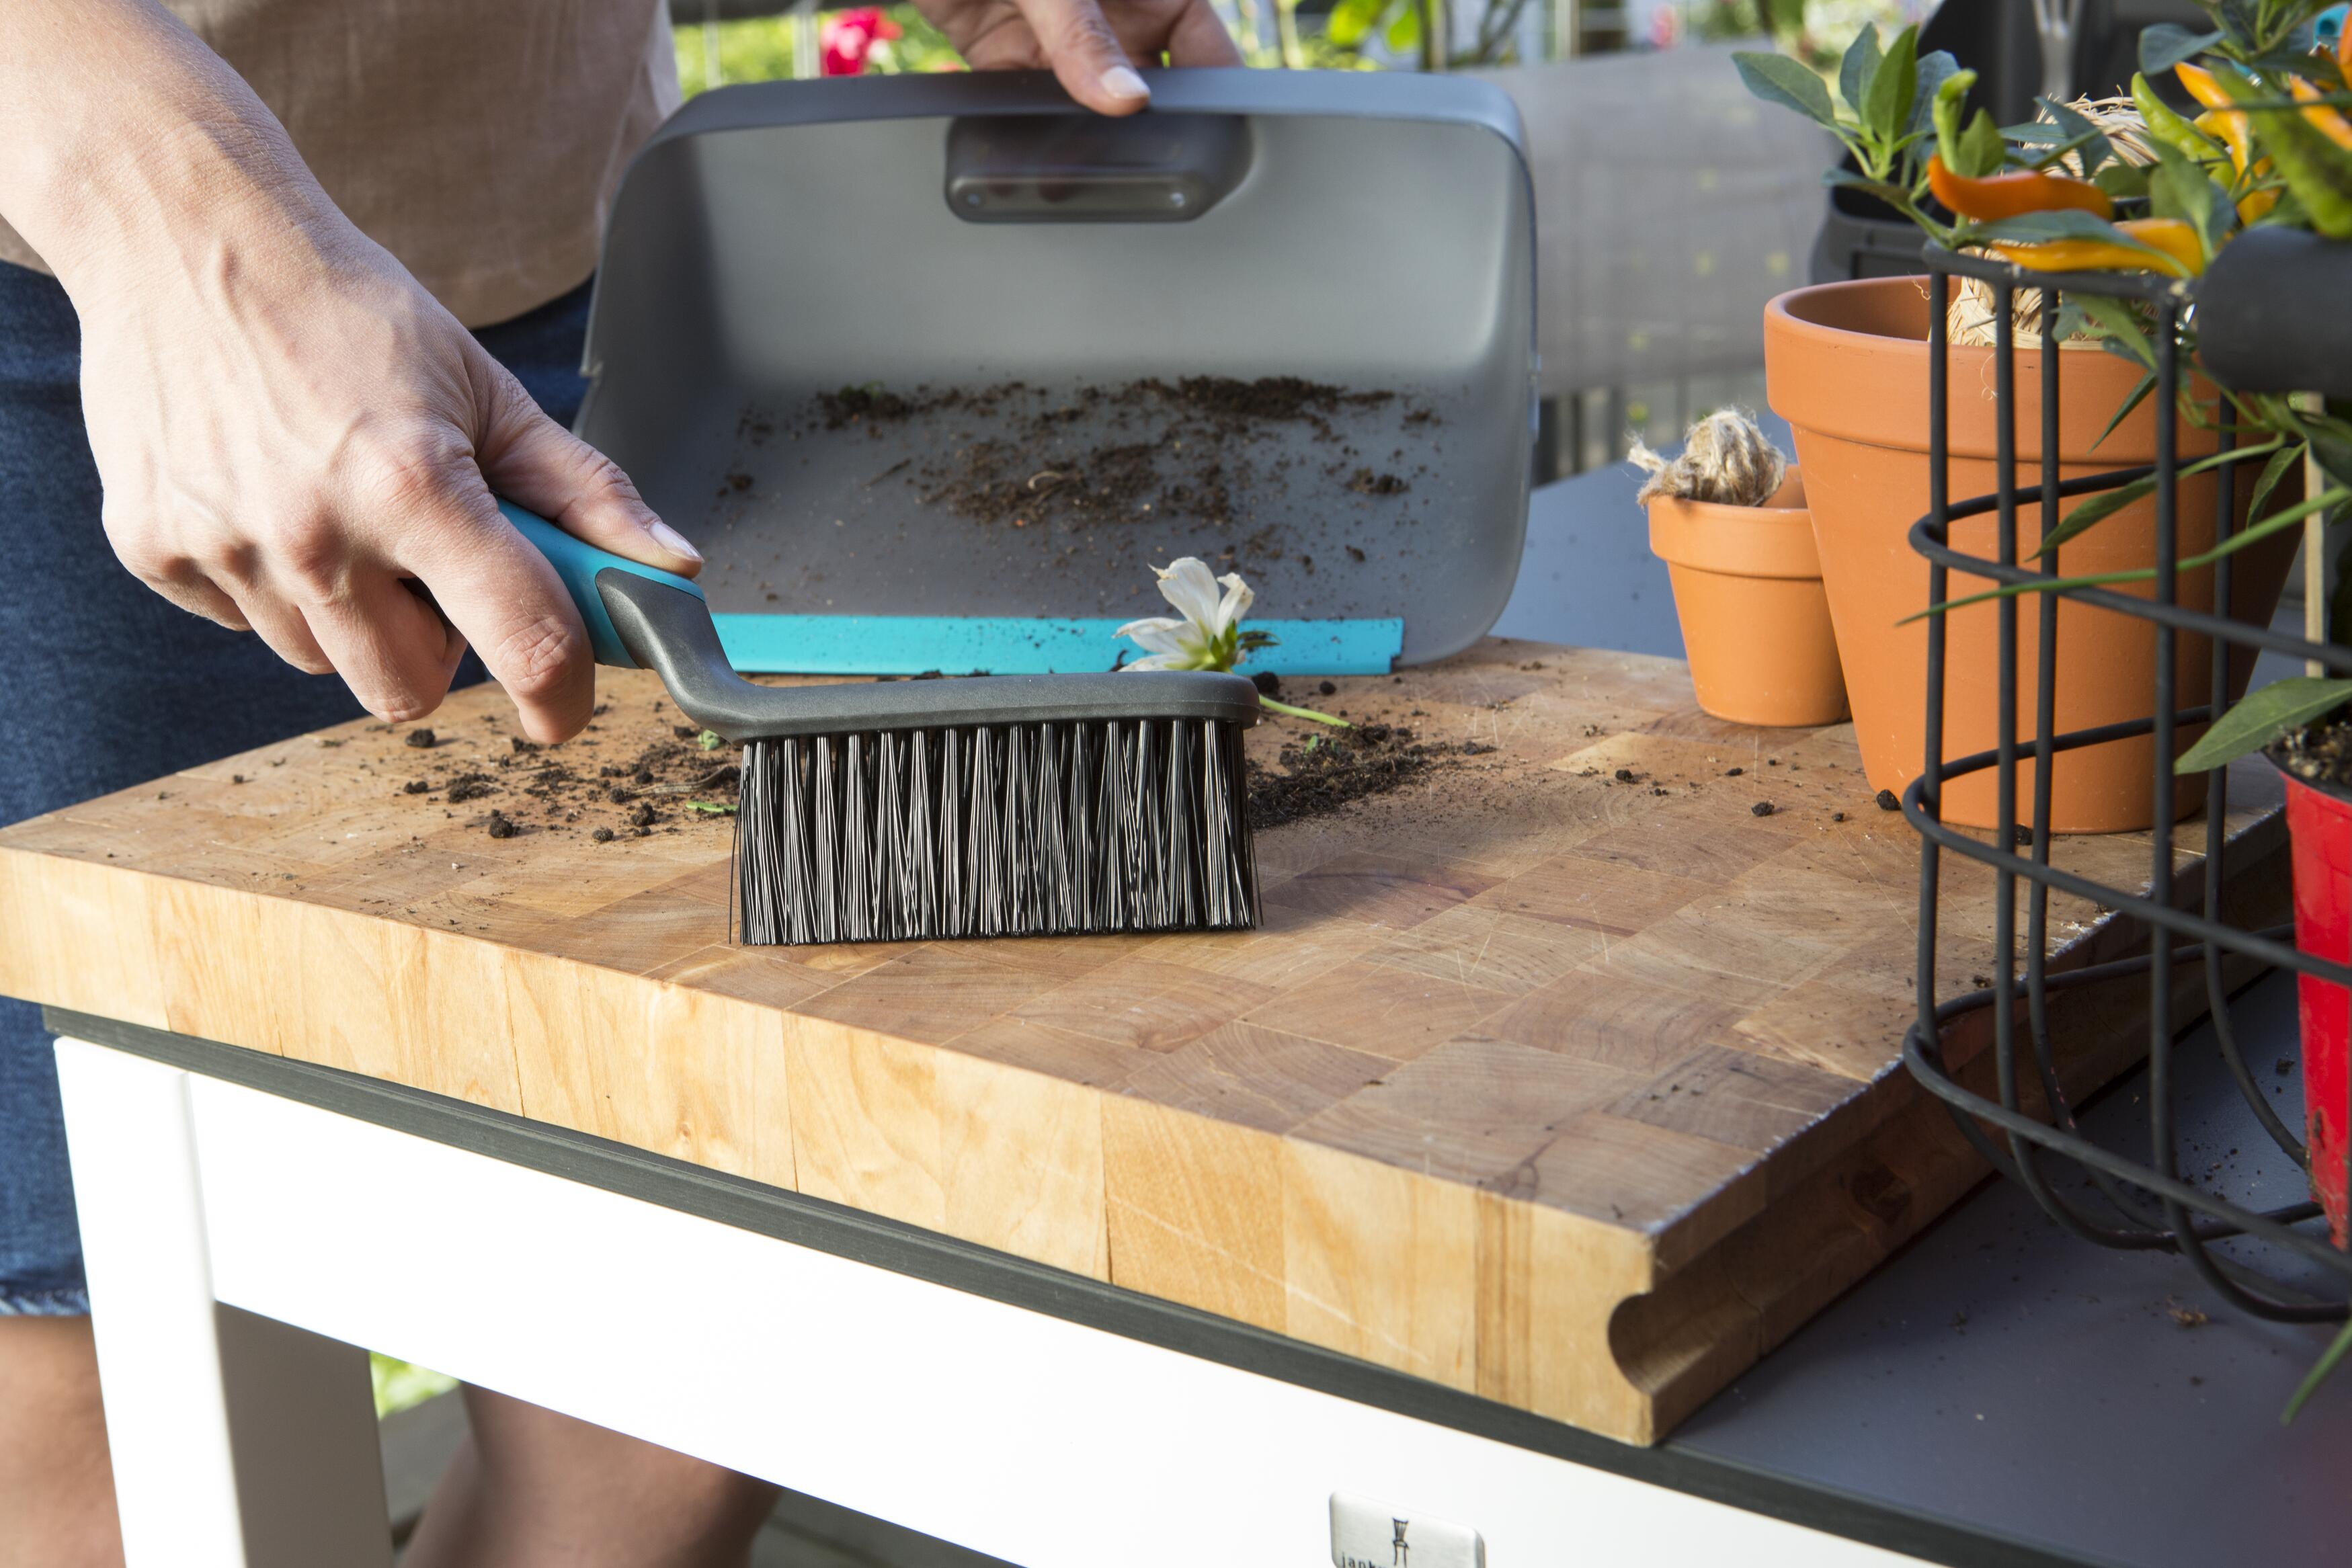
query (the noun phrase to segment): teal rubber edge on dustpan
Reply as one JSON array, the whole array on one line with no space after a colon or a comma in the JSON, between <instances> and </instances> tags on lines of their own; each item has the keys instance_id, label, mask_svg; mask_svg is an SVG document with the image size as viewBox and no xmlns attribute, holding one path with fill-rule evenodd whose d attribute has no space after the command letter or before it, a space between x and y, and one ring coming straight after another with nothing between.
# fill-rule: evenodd
<instances>
[{"instance_id":1,"label":"teal rubber edge on dustpan","mask_svg":"<svg viewBox=\"0 0 2352 1568\"><path fill-rule=\"evenodd\" d=\"M746 673L861 674L1086 673L1110 669L1121 657L1137 658L1142 650L1115 634L1122 621L878 615L720 614L714 616L721 643L732 666ZM1391 618L1359 620L1250 620L1245 626L1275 636L1275 645L1251 652L1241 672L1296 676L1386 674L1402 648L1403 622Z\"/></svg>"}]
</instances>

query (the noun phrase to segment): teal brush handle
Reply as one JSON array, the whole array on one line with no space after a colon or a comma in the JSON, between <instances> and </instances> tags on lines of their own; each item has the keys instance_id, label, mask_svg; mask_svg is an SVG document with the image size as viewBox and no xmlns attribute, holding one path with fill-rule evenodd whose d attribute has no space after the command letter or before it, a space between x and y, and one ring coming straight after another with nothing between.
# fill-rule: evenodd
<instances>
[{"instance_id":1,"label":"teal brush handle","mask_svg":"<svg viewBox=\"0 0 2352 1568\"><path fill-rule=\"evenodd\" d=\"M597 664L624 668L639 668L617 632L594 580L600 571L616 570L688 592L698 601L705 598L702 589L690 580L627 559L585 542L543 518L502 499L497 503L501 515L552 564L585 624Z\"/></svg>"}]
</instances>

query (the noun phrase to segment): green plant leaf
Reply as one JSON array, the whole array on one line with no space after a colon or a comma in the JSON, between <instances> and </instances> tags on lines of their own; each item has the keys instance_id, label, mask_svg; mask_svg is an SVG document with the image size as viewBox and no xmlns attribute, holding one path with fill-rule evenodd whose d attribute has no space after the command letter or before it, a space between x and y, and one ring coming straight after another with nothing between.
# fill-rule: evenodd
<instances>
[{"instance_id":1,"label":"green plant leaf","mask_svg":"<svg viewBox=\"0 0 2352 1568\"><path fill-rule=\"evenodd\" d=\"M696 743L699 749L707 752L718 748L725 744L723 737L714 731L704 729L696 736Z\"/></svg>"},{"instance_id":2,"label":"green plant leaf","mask_svg":"<svg viewBox=\"0 0 2352 1568\"><path fill-rule=\"evenodd\" d=\"M2068 303L2078 306L2084 315L2097 329L2104 341L2121 347L2126 355L2153 372L2157 361L2146 328L2125 301L2103 295L2069 296Z\"/></svg>"},{"instance_id":3,"label":"green plant leaf","mask_svg":"<svg viewBox=\"0 0 2352 1568\"><path fill-rule=\"evenodd\" d=\"M1929 107L1937 145L1937 152L1948 167L1958 172L1964 172L1961 147L1963 133L1961 118L1967 94L1978 78L1974 71L1962 68L1948 73L1936 87Z\"/></svg>"},{"instance_id":4,"label":"green plant leaf","mask_svg":"<svg viewBox=\"0 0 2352 1568\"><path fill-rule=\"evenodd\" d=\"M2338 147L2293 107L2245 110L2262 151L2266 152L2314 230L2330 239L2352 239L2352 151ZM2214 78L2235 103L2272 102L2271 93L2228 62L2217 59L2211 65Z\"/></svg>"},{"instance_id":5,"label":"green plant leaf","mask_svg":"<svg viewBox=\"0 0 2352 1568\"><path fill-rule=\"evenodd\" d=\"M2036 553L2044 558L2101 520L2153 492L2156 476L2150 475L2111 490L2095 493L2066 516L2057 529L2044 535ZM2180 468L2179 477L2186 478L2267 455L2273 449L2270 443L2218 453Z\"/></svg>"},{"instance_id":6,"label":"green plant leaf","mask_svg":"<svg viewBox=\"0 0 2352 1568\"><path fill-rule=\"evenodd\" d=\"M2238 62L2252 71L2274 79L2290 75L2300 76L2332 89L2341 84L2342 78L2334 60L2326 55L2313 52L2285 49L2244 57Z\"/></svg>"},{"instance_id":7,"label":"green plant leaf","mask_svg":"<svg viewBox=\"0 0 2352 1568\"><path fill-rule=\"evenodd\" d=\"M2155 162L2147 171L2151 213L2155 216L2178 218L2189 222L2199 233L2209 256L2219 248L2236 224L2236 215L2226 191L2215 183L2197 162L2177 149L2159 141L2153 143Z\"/></svg>"},{"instance_id":8,"label":"green plant leaf","mask_svg":"<svg viewBox=\"0 0 2352 1568\"><path fill-rule=\"evenodd\" d=\"M2155 478L2151 475L2114 488L2093 495L2067 513L2057 528L2044 535L2036 553L2047 557L2102 520L2153 493Z\"/></svg>"},{"instance_id":9,"label":"green plant leaf","mask_svg":"<svg viewBox=\"0 0 2352 1568\"><path fill-rule=\"evenodd\" d=\"M2081 143L2081 164L2085 177L2094 177L2104 165L2116 158L2113 147L2095 124L2069 106L2041 97L2036 100L2043 111L2050 115L2065 140Z\"/></svg>"},{"instance_id":10,"label":"green plant leaf","mask_svg":"<svg viewBox=\"0 0 2352 1568\"><path fill-rule=\"evenodd\" d=\"M2177 571L2198 571L2291 527L2298 526L2308 514L2337 506L2352 498L2352 490L2334 487L2317 497L2307 500L2252 526L2208 551L2178 562ZM1934 605L1897 622L1903 624L1973 605L2028 592L2045 592L2153 580L2156 574L2153 567L2009 585Z\"/></svg>"},{"instance_id":11,"label":"green plant leaf","mask_svg":"<svg viewBox=\"0 0 2352 1568\"><path fill-rule=\"evenodd\" d=\"M2152 371L2143 375L2131 392L2118 407L2090 448L2095 451L2147 397L2156 386L2158 378Z\"/></svg>"},{"instance_id":12,"label":"green plant leaf","mask_svg":"<svg viewBox=\"0 0 2352 1568\"><path fill-rule=\"evenodd\" d=\"M2301 1409L2352 1351L2352 1322L2347 1322L2300 1384L2282 1412L2280 1419L2283 1426L2292 1423Z\"/></svg>"},{"instance_id":13,"label":"green plant leaf","mask_svg":"<svg viewBox=\"0 0 2352 1568\"><path fill-rule=\"evenodd\" d=\"M2221 41L2223 36L2220 31L2195 33L2176 24L2163 23L2143 28L2138 37L2139 69L2153 79Z\"/></svg>"},{"instance_id":14,"label":"green plant leaf","mask_svg":"<svg viewBox=\"0 0 2352 1568\"><path fill-rule=\"evenodd\" d=\"M1990 113L1980 108L1958 139L1957 149L1958 162L1953 166L1953 172L1968 178L1984 178L1999 172L2007 161L2007 146Z\"/></svg>"},{"instance_id":15,"label":"green plant leaf","mask_svg":"<svg viewBox=\"0 0 2352 1568\"><path fill-rule=\"evenodd\" d=\"M2178 264L2169 256L2139 241L2095 214L2077 209L2059 209L2024 214L1994 222L1972 225L1959 236L1961 244L1979 245L1998 241L2035 243L2055 240L2084 240L2105 244L2153 257L2165 270L2178 271Z\"/></svg>"},{"instance_id":16,"label":"green plant leaf","mask_svg":"<svg viewBox=\"0 0 2352 1568\"><path fill-rule=\"evenodd\" d=\"M2352 438L2315 421L2305 421L2305 430L2316 464L2329 478L2340 484L2352 484Z\"/></svg>"},{"instance_id":17,"label":"green plant leaf","mask_svg":"<svg viewBox=\"0 0 2352 1568\"><path fill-rule=\"evenodd\" d=\"M2250 518L2260 519L2270 497L2283 478L2300 463L2307 448L2307 444L2287 444L2273 455L2260 474L2252 492L2248 514Z\"/></svg>"},{"instance_id":18,"label":"green plant leaf","mask_svg":"<svg viewBox=\"0 0 2352 1568\"><path fill-rule=\"evenodd\" d=\"M1936 50L1919 57L1917 64L1917 80L1911 112L1903 128L1906 135L1925 134L1932 130L1934 111L1946 82L1960 71L1958 62L1948 51Z\"/></svg>"},{"instance_id":19,"label":"green plant leaf","mask_svg":"<svg viewBox=\"0 0 2352 1568\"><path fill-rule=\"evenodd\" d=\"M1860 115L1882 58L1882 51L1875 23L1865 24L1856 35L1842 59L1839 73L1839 93L1850 109Z\"/></svg>"},{"instance_id":20,"label":"green plant leaf","mask_svg":"<svg viewBox=\"0 0 2352 1568\"><path fill-rule=\"evenodd\" d=\"M2112 198L2120 201L2147 197L2148 191L2147 172L2140 166L2118 161L2107 164L2099 171L2094 182Z\"/></svg>"},{"instance_id":21,"label":"green plant leaf","mask_svg":"<svg viewBox=\"0 0 2352 1568\"><path fill-rule=\"evenodd\" d=\"M692 800L684 802L687 809L697 813L709 815L733 814L739 810L737 804Z\"/></svg>"},{"instance_id":22,"label":"green plant leaf","mask_svg":"<svg viewBox=\"0 0 2352 1568\"><path fill-rule=\"evenodd\" d=\"M1734 65L1752 95L1793 110L1826 127L1836 127L1836 114L1826 87L1816 74L1801 63L1780 54L1743 51L1733 54Z\"/></svg>"},{"instance_id":23,"label":"green plant leaf","mask_svg":"<svg viewBox=\"0 0 2352 1568\"><path fill-rule=\"evenodd\" d=\"M2283 679L2250 694L2222 716L2175 765L2176 774L2201 773L2262 748L2286 730L2316 718L2352 699L2352 679L2299 676Z\"/></svg>"},{"instance_id":24,"label":"green plant leaf","mask_svg":"<svg viewBox=\"0 0 2352 1568\"><path fill-rule=\"evenodd\" d=\"M1334 44L1349 48L1356 47L1373 31L1389 7L1390 0L1339 0L1329 16L1326 36Z\"/></svg>"},{"instance_id":25,"label":"green plant leaf","mask_svg":"<svg viewBox=\"0 0 2352 1568\"><path fill-rule=\"evenodd\" d=\"M1891 142L1900 136L1913 107L1917 82L1917 27L1912 25L1896 35L1869 84L1865 104L1855 106L1864 126L1885 142Z\"/></svg>"}]
</instances>

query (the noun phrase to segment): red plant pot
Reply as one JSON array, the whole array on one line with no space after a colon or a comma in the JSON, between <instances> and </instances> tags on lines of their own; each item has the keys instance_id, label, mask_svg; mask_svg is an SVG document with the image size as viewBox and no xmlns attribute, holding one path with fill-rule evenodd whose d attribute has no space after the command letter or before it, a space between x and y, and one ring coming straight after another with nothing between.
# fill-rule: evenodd
<instances>
[{"instance_id":1,"label":"red plant pot","mask_svg":"<svg viewBox=\"0 0 2352 1568\"><path fill-rule=\"evenodd\" d=\"M2327 980L2304 974L2298 977L2303 1069L2309 1169L2314 1194L2326 1216L2336 1245L2347 1245L2347 1120L2352 1120L2352 1079L2347 1079L2347 1036L2352 1034L2352 991ZM2339 963L2352 960L2352 798L2283 772L2291 839L2296 938L2301 953Z\"/></svg>"}]
</instances>

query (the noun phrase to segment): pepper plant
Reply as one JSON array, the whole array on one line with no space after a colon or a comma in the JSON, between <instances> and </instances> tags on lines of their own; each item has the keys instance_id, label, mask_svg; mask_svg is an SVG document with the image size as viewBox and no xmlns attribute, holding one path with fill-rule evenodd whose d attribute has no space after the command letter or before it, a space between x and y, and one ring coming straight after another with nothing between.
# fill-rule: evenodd
<instances>
[{"instance_id":1,"label":"pepper plant","mask_svg":"<svg viewBox=\"0 0 2352 1568\"><path fill-rule=\"evenodd\" d=\"M1827 177L1877 197L1948 249L1989 251L2029 272L2125 271L2174 278L2182 293L2232 238L2254 226L2293 227L2352 241L2352 34L2329 49L2310 47L2314 22L2333 0L2199 0L2212 26L2201 33L2168 23L2144 29L2128 104L2147 159L2125 158L2108 131L2078 107L2042 99L2033 122L2004 128L1964 105L1976 77L1941 52L1918 57L1915 28L1883 47L1874 31L1857 37L1838 68L1838 104L1817 74L1786 57L1742 53L1734 58L1752 93L1805 113L1836 135L1855 163ZM2272 394L2222 392L2206 402L2183 387L2181 416L2234 437L2232 447L2181 467L2180 477L2258 463L2248 528L2179 567L2192 572L2284 529L2335 517L2352 497L2352 406ZM2217 767L2352 700L2352 680L2310 677L2274 683L2239 703L2179 760L2183 773ZM2157 355L2146 317L2123 300L2070 295L2057 324L2062 335L2084 338L2140 365L2143 376L2105 427L2110 434L2155 388ZM2042 537L2037 553L2051 560L2063 545L2153 491L2152 476L2089 497ZM2015 593L2152 580L2147 569L2010 586L1931 608L1927 614ZM2322 480L2296 505L2264 514L2280 484L2307 460ZM2342 588L2331 613L2331 642L2352 642L2352 601ZM2193 118L2175 111L2152 85L2169 75L2200 109ZM2180 350L2195 355L2194 308L2181 314Z\"/></svg>"}]
</instances>

